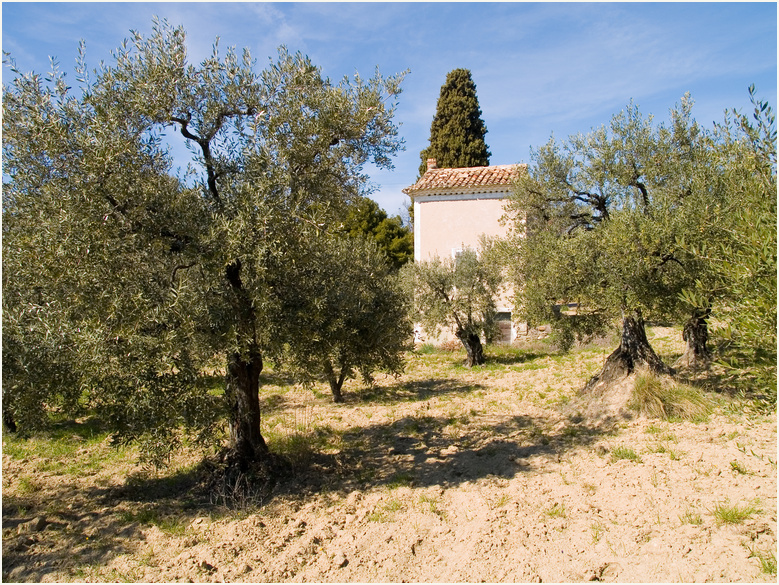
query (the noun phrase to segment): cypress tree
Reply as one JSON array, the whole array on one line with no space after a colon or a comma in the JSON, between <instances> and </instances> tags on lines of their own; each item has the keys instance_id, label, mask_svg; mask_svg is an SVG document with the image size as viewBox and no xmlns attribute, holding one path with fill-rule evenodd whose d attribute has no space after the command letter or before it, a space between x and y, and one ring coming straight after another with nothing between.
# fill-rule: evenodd
<instances>
[{"instance_id":1,"label":"cypress tree","mask_svg":"<svg viewBox=\"0 0 779 585\"><path fill-rule=\"evenodd\" d=\"M427 170L427 158L435 158L439 168L451 168L481 166L488 166L490 154L484 138L487 132L476 93L476 87L469 70L459 68L448 73L446 80L441 89L437 105L437 111L431 126L430 145L421 152L420 177Z\"/></svg>"}]
</instances>

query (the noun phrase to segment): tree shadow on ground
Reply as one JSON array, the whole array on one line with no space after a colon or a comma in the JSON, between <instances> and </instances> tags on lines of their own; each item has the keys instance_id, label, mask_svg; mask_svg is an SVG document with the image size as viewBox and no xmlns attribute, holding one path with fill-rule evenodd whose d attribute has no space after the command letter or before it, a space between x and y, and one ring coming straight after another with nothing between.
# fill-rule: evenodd
<instances>
[{"instance_id":1,"label":"tree shadow on ground","mask_svg":"<svg viewBox=\"0 0 779 585\"><path fill-rule=\"evenodd\" d=\"M462 483L492 477L509 479L532 470L542 468L545 462L558 461L570 450L591 444L614 431L612 426L590 426L569 420L555 429L542 430L548 427L549 419L529 416L483 417L464 426L450 416L406 416L393 422L352 429L343 437L345 446L338 454L316 453L296 468L295 475L280 483L275 493L291 496L317 493L323 489L346 492L398 485L452 487Z\"/></svg>"},{"instance_id":2,"label":"tree shadow on ground","mask_svg":"<svg viewBox=\"0 0 779 585\"><path fill-rule=\"evenodd\" d=\"M386 404L397 402L407 402L424 401L434 396L455 393L466 393L474 390L485 389L482 385L464 382L456 377L443 377L439 376L390 384L372 385L342 389L344 404L357 404L367 402ZM439 351L436 355L443 355L447 363L444 367L454 371L459 376L462 372L483 373L496 368L523 365L537 359L560 354L555 351L534 351L518 348L505 349L501 346L487 346L487 364L470 368L463 365L465 358L465 350L449 352ZM260 400L264 411L275 411L288 407L295 400L290 400L283 391L277 391L275 387L290 388L299 385L289 373L268 369L261 374L261 391ZM316 396L329 398L329 393L315 391Z\"/></svg>"},{"instance_id":3,"label":"tree shadow on ground","mask_svg":"<svg viewBox=\"0 0 779 585\"><path fill-rule=\"evenodd\" d=\"M344 404L373 403L384 404L400 402L415 402L424 401L436 396L441 396L451 394L464 394L484 388L481 384L466 383L456 378L429 378L420 380L401 382L394 384L368 387L357 392L344 392Z\"/></svg>"},{"instance_id":4,"label":"tree shadow on ground","mask_svg":"<svg viewBox=\"0 0 779 585\"><path fill-rule=\"evenodd\" d=\"M523 350L521 349L506 353L493 353L488 350L485 356L486 364L484 365L495 364L508 366L522 364L533 361L537 359L560 354L561 353L550 349L547 352Z\"/></svg>"},{"instance_id":5,"label":"tree shadow on ground","mask_svg":"<svg viewBox=\"0 0 779 585\"><path fill-rule=\"evenodd\" d=\"M115 557L133 552L143 537L144 526L122 510L121 496L114 487L84 489L80 486L64 484L59 488L68 495L68 506L54 510L51 506L31 498L3 497L3 581L43 582L50 573L69 572L77 581L86 577L85 568L103 566ZM115 579L122 580L122 575L115 575Z\"/></svg>"},{"instance_id":6,"label":"tree shadow on ground","mask_svg":"<svg viewBox=\"0 0 779 585\"><path fill-rule=\"evenodd\" d=\"M478 371L499 365L507 366L523 364L537 359L561 354L560 350L550 347L538 347L528 348L500 345L486 345L484 349L485 364L473 367L473 371ZM464 349L459 349L454 351L439 350L432 354L418 354L417 358L427 355L437 356L447 361L449 366L465 370L466 353Z\"/></svg>"},{"instance_id":7,"label":"tree shadow on ground","mask_svg":"<svg viewBox=\"0 0 779 585\"><path fill-rule=\"evenodd\" d=\"M677 381L697 389L705 396L712 396L724 401L726 405L734 403L742 403L741 408L748 404L748 408L756 412L776 412L776 383L775 379L768 382L743 371L734 372L724 372L680 370L675 377Z\"/></svg>"},{"instance_id":8,"label":"tree shadow on ground","mask_svg":"<svg viewBox=\"0 0 779 585\"><path fill-rule=\"evenodd\" d=\"M451 487L485 478L510 478L540 469L550 461L558 461L570 450L593 443L611 430L606 426L594 427L560 416L501 415L471 410L454 415L431 414L422 406L415 414L380 423L338 431L326 425L295 436L299 449L288 460L286 470L270 485L258 485L256 499L245 501L216 500L203 486L207 466L192 466L176 472L131 475L122 485L84 487L76 478L61 483L47 492L26 498L4 498L3 509L3 578L14 581L42 581L55 572L79 579L89 578L84 568L105 566L116 556L134 552L155 528L174 536L184 534L190 523L200 516L233 517L272 503L277 497L306 499L325 490L338 493L402 486L432 486ZM479 386L445 378L407 382L375 389L369 397L355 392L346 399L355 404L365 401L422 402L434 396L474 392ZM19 527L43 515L46 523L44 530L28 533ZM117 580L138 580L131 575L116 575ZM53 509L48 502L63 502Z\"/></svg>"},{"instance_id":9,"label":"tree shadow on ground","mask_svg":"<svg viewBox=\"0 0 779 585\"><path fill-rule=\"evenodd\" d=\"M372 385L360 388L354 387L342 390L343 401L342 405L347 407L369 403L385 405L395 403L424 401L436 396L443 396L449 394L464 394L485 388L481 384L466 383L456 378L429 378L421 380L400 382L393 384ZM296 400L290 398L283 393L278 392L265 388L261 394L260 399L262 410L266 414L281 411L297 405ZM314 395L329 402L333 399L329 392L323 392L316 390Z\"/></svg>"}]
</instances>

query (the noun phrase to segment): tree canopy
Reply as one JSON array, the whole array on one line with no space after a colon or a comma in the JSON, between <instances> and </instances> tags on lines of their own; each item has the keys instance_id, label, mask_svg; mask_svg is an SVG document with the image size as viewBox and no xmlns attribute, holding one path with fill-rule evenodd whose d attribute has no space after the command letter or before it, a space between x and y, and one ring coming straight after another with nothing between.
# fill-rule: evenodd
<instances>
[{"instance_id":1,"label":"tree canopy","mask_svg":"<svg viewBox=\"0 0 779 585\"><path fill-rule=\"evenodd\" d=\"M448 168L488 166L490 154L485 139L487 131L478 102L476 86L468 69L457 68L448 73L444 84L441 88L435 115L431 125L429 146L421 151L420 176L424 174L427 168L427 159L435 158L439 168Z\"/></svg>"},{"instance_id":2,"label":"tree canopy","mask_svg":"<svg viewBox=\"0 0 779 585\"><path fill-rule=\"evenodd\" d=\"M614 364L617 378L643 364L658 372L669 373L669 369L650 348L644 333L644 318L673 317L680 308L679 294L691 277L675 241L673 225L674 208L680 204L690 183L683 162L697 157L699 131L689 116L690 101L685 100L672 116L678 133L662 125L656 127L632 105L613 117L610 124L585 135L573 136L560 146L553 139L533 154L535 163L519 181L513 203L516 219L518 252L514 264L520 311L530 322L552 321L563 346L569 346L575 336L583 337L600 332L616 318L622 317L623 342L606 364ZM578 306L576 317L564 317L559 307L571 304ZM609 379L614 368L605 367L600 379Z\"/></svg>"},{"instance_id":3,"label":"tree canopy","mask_svg":"<svg viewBox=\"0 0 779 585\"><path fill-rule=\"evenodd\" d=\"M589 320L568 320L571 327L594 326L626 311L640 310L647 314L669 317L678 307L677 297L688 275L674 239L672 218L690 179L681 173L681 161L697 156L697 127L689 118L689 102L673 114L679 125L679 136L662 125L657 128L632 105L613 117L608 128L602 127L586 135L573 136L561 145L552 139L532 155L535 162L520 179L510 208L516 213L517 254L515 264L522 310L528 321L537 322L555 318L555 304L578 303L588 309Z\"/></svg>"},{"instance_id":4,"label":"tree canopy","mask_svg":"<svg viewBox=\"0 0 779 585\"><path fill-rule=\"evenodd\" d=\"M392 118L402 76L328 80L307 57L280 49L278 58L259 73L248 50L221 52L217 41L210 56L199 64L188 63L184 29L156 21L148 38L136 32L115 52L113 61L89 71L82 44L77 64L75 92L55 63L49 75L19 72L8 56L13 79L3 87L3 329L3 406L10 422L31 427L44 421L43 406L71 412L86 407L98 410L125 439L139 439L150 453L162 456L177 440L179 428L189 429L203 441L218 435L218 416L225 413L229 422L229 461L244 467L269 455L260 429L259 380L264 355L287 340L278 334L284 315L270 285L285 249L321 232L343 214L348 202L365 194L364 162L386 167L402 145ZM189 171L177 177L166 140L183 139L193 154ZM225 369L225 396L218 400L209 394L204 374L212 369L216 355Z\"/></svg>"},{"instance_id":5,"label":"tree canopy","mask_svg":"<svg viewBox=\"0 0 779 585\"><path fill-rule=\"evenodd\" d=\"M362 197L355 200L349 207L342 221L340 231L352 237L366 236L372 239L384 253L392 265L397 269L407 262L413 259L414 248L413 235L410 229L404 225L400 216L390 217L373 199Z\"/></svg>"},{"instance_id":6,"label":"tree canopy","mask_svg":"<svg viewBox=\"0 0 779 585\"><path fill-rule=\"evenodd\" d=\"M748 384L766 393L776 403L776 333L777 329L776 304L777 245L776 192L776 130L775 115L768 103L757 98L752 85L749 89L754 109L751 117L736 111L727 112L724 122L715 125L712 135L712 161L709 167L715 171L718 188L726 195L714 200L710 197L711 190L700 190L696 205L700 218L700 228L681 235L678 243L695 257L700 267L693 286L684 290L683 297L692 306L714 305L716 318L723 324L718 333L737 348L743 359L728 360L743 372L746 365Z\"/></svg>"},{"instance_id":7,"label":"tree canopy","mask_svg":"<svg viewBox=\"0 0 779 585\"><path fill-rule=\"evenodd\" d=\"M359 373L365 382L372 383L374 371L380 370L400 375L403 369L403 356L414 336L404 292L401 288L397 274L378 245L363 235L347 236L323 234L303 241L279 260L287 267L277 271L278 277L273 283L275 294L280 300L279 310L284 314L284 330L279 333L288 340L277 357L300 380L307 382L324 380L329 384L335 402L343 402L341 389L345 380Z\"/></svg>"},{"instance_id":8,"label":"tree canopy","mask_svg":"<svg viewBox=\"0 0 779 585\"><path fill-rule=\"evenodd\" d=\"M632 105L613 117L609 125L583 135L573 136L561 144L553 140L533 153L534 163L519 181L510 207L515 216L514 235L509 251L520 314L530 322L554 322L564 346L576 338L600 332L616 318L622 318L622 342L595 381L608 379L632 371L641 364L665 374L671 370L653 353L643 332L644 319L695 321L705 342L705 325L714 307L719 317L735 299L715 292L712 259L692 242L713 242L711 226L732 230L735 211L749 203L748 191L762 201L775 191L775 154L772 170L757 174L755 180L740 182L751 165L744 165L744 159L758 159L748 153L747 142L721 129L717 133L703 130L692 117L692 102L687 95L671 112L671 124L656 124ZM760 212L765 222L775 224L775 211ZM569 303L578 307L575 315L565 315L561 309ZM770 291L759 294L765 304L773 302ZM708 289L708 296L690 294L696 289ZM762 168L770 169L771 163L763 156ZM746 243L743 234L735 239Z\"/></svg>"}]
</instances>

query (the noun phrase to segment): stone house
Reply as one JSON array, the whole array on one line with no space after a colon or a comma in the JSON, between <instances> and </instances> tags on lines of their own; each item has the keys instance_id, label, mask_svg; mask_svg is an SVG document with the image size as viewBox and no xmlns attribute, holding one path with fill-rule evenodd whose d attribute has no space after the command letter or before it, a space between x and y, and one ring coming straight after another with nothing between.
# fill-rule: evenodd
<instances>
[{"instance_id":1,"label":"stone house","mask_svg":"<svg viewBox=\"0 0 779 585\"><path fill-rule=\"evenodd\" d=\"M506 165L460 168L438 168L435 159L428 159L426 172L416 183L402 190L413 200L414 226L414 261L425 261L434 258L456 257L459 252L469 247L477 250L480 236L503 237L508 235L509 227L500 221L504 214L504 204L520 171L526 169L526 165ZM523 324L514 324L511 315L511 298L509 290L497 300L498 320L501 330L501 342L508 343L527 331Z\"/></svg>"}]
</instances>

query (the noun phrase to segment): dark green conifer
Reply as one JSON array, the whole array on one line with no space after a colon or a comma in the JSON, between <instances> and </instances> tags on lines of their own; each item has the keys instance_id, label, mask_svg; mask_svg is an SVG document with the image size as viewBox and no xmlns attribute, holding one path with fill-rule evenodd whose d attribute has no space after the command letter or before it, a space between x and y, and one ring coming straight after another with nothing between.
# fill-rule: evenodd
<instances>
[{"instance_id":1,"label":"dark green conifer","mask_svg":"<svg viewBox=\"0 0 779 585\"><path fill-rule=\"evenodd\" d=\"M407 262L413 259L414 244L412 231L409 227L404 225L400 215L391 217L373 200L367 197L361 197L351 204L343 218L340 232L352 237L366 236L374 241L385 255L392 266L397 269Z\"/></svg>"},{"instance_id":2,"label":"dark green conifer","mask_svg":"<svg viewBox=\"0 0 779 585\"><path fill-rule=\"evenodd\" d=\"M481 117L482 113L478 101L475 84L472 79L470 70L464 69L455 69L448 74L445 82L441 89L437 105L437 111L431 126L430 145L421 152L420 176L426 172L428 158L435 158L439 168L451 168L481 166L488 166L490 154L484 138L487 132L486 126Z\"/></svg>"}]
</instances>

